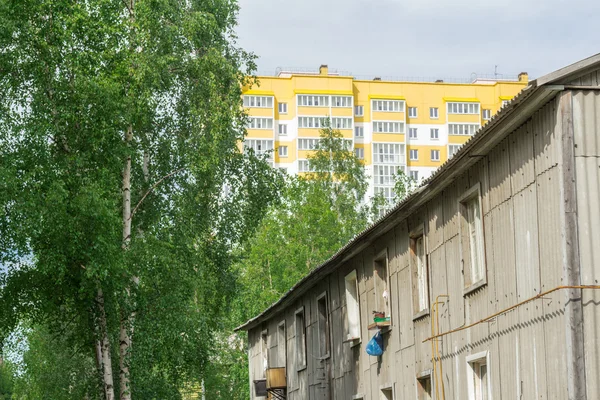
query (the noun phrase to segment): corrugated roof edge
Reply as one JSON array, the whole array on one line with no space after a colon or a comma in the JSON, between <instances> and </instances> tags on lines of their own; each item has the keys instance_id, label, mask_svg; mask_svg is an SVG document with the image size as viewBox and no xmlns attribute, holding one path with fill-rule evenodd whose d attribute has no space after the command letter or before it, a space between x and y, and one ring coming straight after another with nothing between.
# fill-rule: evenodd
<instances>
[{"instance_id":1,"label":"corrugated roof edge","mask_svg":"<svg viewBox=\"0 0 600 400\"><path fill-rule=\"evenodd\" d=\"M462 162L473 147L487 137L489 133L497 129L500 124L518 111L518 107L532 97L543 86L555 92L560 91L562 87L550 87L550 84L566 79L570 76L575 76L585 70L600 65L600 53L596 55L544 76L533 81L496 114L490 121L476 132L460 149L454 156L443 164L413 192L371 225L352 239L327 260L317 267L297 283L277 301L260 314L237 327L234 331L247 330L251 329L282 307L286 301L294 294L308 281L329 267L334 268L343 259L345 254L351 252L352 248L362 240L366 238L378 227L387 221L392 221L403 209L408 208L410 204L430 186L434 185L440 180L456 165ZM542 96L543 101L550 99ZM538 82L545 82L539 86ZM304 292L300 291L299 295Z\"/></svg>"}]
</instances>

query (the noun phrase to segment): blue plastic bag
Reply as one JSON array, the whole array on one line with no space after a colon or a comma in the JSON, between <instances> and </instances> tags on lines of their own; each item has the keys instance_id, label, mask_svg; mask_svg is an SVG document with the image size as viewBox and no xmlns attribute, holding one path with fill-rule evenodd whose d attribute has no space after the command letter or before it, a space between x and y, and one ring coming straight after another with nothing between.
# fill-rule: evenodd
<instances>
[{"instance_id":1,"label":"blue plastic bag","mask_svg":"<svg viewBox=\"0 0 600 400\"><path fill-rule=\"evenodd\" d=\"M366 347L366 351L368 355L375 356L381 356L383 353L383 341L381 335L381 334L378 330L377 332L373 337L368 343Z\"/></svg>"}]
</instances>

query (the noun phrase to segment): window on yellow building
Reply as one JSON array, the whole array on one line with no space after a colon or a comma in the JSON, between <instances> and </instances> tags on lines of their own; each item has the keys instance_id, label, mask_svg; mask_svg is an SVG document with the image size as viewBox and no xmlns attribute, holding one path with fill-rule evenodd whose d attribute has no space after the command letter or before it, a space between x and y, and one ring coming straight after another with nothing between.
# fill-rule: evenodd
<instances>
[{"instance_id":1,"label":"window on yellow building","mask_svg":"<svg viewBox=\"0 0 600 400\"><path fill-rule=\"evenodd\" d=\"M409 139L417 139L418 137L418 129L416 128L409 128Z\"/></svg>"},{"instance_id":2,"label":"window on yellow building","mask_svg":"<svg viewBox=\"0 0 600 400\"><path fill-rule=\"evenodd\" d=\"M287 135L287 124L284 124L280 123L278 127L278 129L279 135Z\"/></svg>"},{"instance_id":3,"label":"window on yellow building","mask_svg":"<svg viewBox=\"0 0 600 400\"><path fill-rule=\"evenodd\" d=\"M288 157L288 146L279 146L278 151L280 157Z\"/></svg>"},{"instance_id":4,"label":"window on yellow building","mask_svg":"<svg viewBox=\"0 0 600 400\"><path fill-rule=\"evenodd\" d=\"M298 105L301 106L327 107L329 106L329 96L302 95L298 95Z\"/></svg>"},{"instance_id":5,"label":"window on yellow building","mask_svg":"<svg viewBox=\"0 0 600 400\"><path fill-rule=\"evenodd\" d=\"M438 150L431 150L431 161L440 161L440 151Z\"/></svg>"},{"instance_id":6,"label":"window on yellow building","mask_svg":"<svg viewBox=\"0 0 600 400\"><path fill-rule=\"evenodd\" d=\"M448 158L450 158L454 156L458 151L462 145L458 144L460 145L448 145Z\"/></svg>"},{"instance_id":7,"label":"window on yellow building","mask_svg":"<svg viewBox=\"0 0 600 400\"><path fill-rule=\"evenodd\" d=\"M257 96L245 95L243 98L243 103L244 107L253 108L269 108L273 107L273 96Z\"/></svg>"},{"instance_id":8,"label":"window on yellow building","mask_svg":"<svg viewBox=\"0 0 600 400\"><path fill-rule=\"evenodd\" d=\"M332 118L331 119L331 127L335 129L352 129L352 118L340 117L334 117Z\"/></svg>"},{"instance_id":9,"label":"window on yellow building","mask_svg":"<svg viewBox=\"0 0 600 400\"><path fill-rule=\"evenodd\" d=\"M448 124L448 131L449 135L472 135L480 128L480 124L456 124L450 123L452 124Z\"/></svg>"},{"instance_id":10,"label":"window on yellow building","mask_svg":"<svg viewBox=\"0 0 600 400\"><path fill-rule=\"evenodd\" d=\"M409 118L417 118L418 115L418 111L417 107L409 107L408 110L408 114Z\"/></svg>"},{"instance_id":11,"label":"window on yellow building","mask_svg":"<svg viewBox=\"0 0 600 400\"><path fill-rule=\"evenodd\" d=\"M373 111L382 112L404 112L404 102L399 100L372 100L372 106Z\"/></svg>"},{"instance_id":12,"label":"window on yellow building","mask_svg":"<svg viewBox=\"0 0 600 400\"><path fill-rule=\"evenodd\" d=\"M248 129L273 129L273 120L272 118L268 118L250 117L248 121Z\"/></svg>"},{"instance_id":13,"label":"window on yellow building","mask_svg":"<svg viewBox=\"0 0 600 400\"><path fill-rule=\"evenodd\" d=\"M298 139L298 150L315 150L319 144L320 138L314 138L310 139L304 138L300 138L302 139Z\"/></svg>"},{"instance_id":14,"label":"window on yellow building","mask_svg":"<svg viewBox=\"0 0 600 400\"><path fill-rule=\"evenodd\" d=\"M409 156L411 161L417 161L418 159L418 149L410 149Z\"/></svg>"},{"instance_id":15,"label":"window on yellow building","mask_svg":"<svg viewBox=\"0 0 600 400\"><path fill-rule=\"evenodd\" d=\"M355 155L358 159L363 160L364 158L364 148L355 148Z\"/></svg>"},{"instance_id":16,"label":"window on yellow building","mask_svg":"<svg viewBox=\"0 0 600 400\"><path fill-rule=\"evenodd\" d=\"M352 107L352 97L350 96L333 96L332 99L332 107Z\"/></svg>"},{"instance_id":17,"label":"window on yellow building","mask_svg":"<svg viewBox=\"0 0 600 400\"><path fill-rule=\"evenodd\" d=\"M373 123L373 132L378 133L404 133L404 122L389 122L377 121Z\"/></svg>"},{"instance_id":18,"label":"window on yellow building","mask_svg":"<svg viewBox=\"0 0 600 400\"><path fill-rule=\"evenodd\" d=\"M360 105L356 106L355 105L354 110L355 116L360 117L362 117L364 114L364 106Z\"/></svg>"},{"instance_id":19,"label":"window on yellow building","mask_svg":"<svg viewBox=\"0 0 600 400\"><path fill-rule=\"evenodd\" d=\"M409 171L409 175L411 179L412 179L416 182L418 182L419 178L419 171Z\"/></svg>"},{"instance_id":20,"label":"window on yellow building","mask_svg":"<svg viewBox=\"0 0 600 400\"><path fill-rule=\"evenodd\" d=\"M288 106L287 103L279 103L278 105L278 109L279 113L283 114L287 114L288 110Z\"/></svg>"},{"instance_id":21,"label":"window on yellow building","mask_svg":"<svg viewBox=\"0 0 600 400\"><path fill-rule=\"evenodd\" d=\"M448 102L447 105L447 110L448 114L479 114L479 103L468 103Z\"/></svg>"},{"instance_id":22,"label":"window on yellow building","mask_svg":"<svg viewBox=\"0 0 600 400\"><path fill-rule=\"evenodd\" d=\"M430 131L430 139L434 140L438 140L439 138L439 129L437 128L431 128Z\"/></svg>"},{"instance_id":23,"label":"window on yellow building","mask_svg":"<svg viewBox=\"0 0 600 400\"><path fill-rule=\"evenodd\" d=\"M439 117L439 111L437 107L430 107L430 119L438 119Z\"/></svg>"},{"instance_id":24,"label":"window on yellow building","mask_svg":"<svg viewBox=\"0 0 600 400\"><path fill-rule=\"evenodd\" d=\"M491 110L489 109L483 109L482 112L482 116L484 120L488 120L491 119Z\"/></svg>"},{"instance_id":25,"label":"window on yellow building","mask_svg":"<svg viewBox=\"0 0 600 400\"><path fill-rule=\"evenodd\" d=\"M361 126L355 126L355 131L354 129L355 134L355 137L360 138L364 137L364 128Z\"/></svg>"}]
</instances>

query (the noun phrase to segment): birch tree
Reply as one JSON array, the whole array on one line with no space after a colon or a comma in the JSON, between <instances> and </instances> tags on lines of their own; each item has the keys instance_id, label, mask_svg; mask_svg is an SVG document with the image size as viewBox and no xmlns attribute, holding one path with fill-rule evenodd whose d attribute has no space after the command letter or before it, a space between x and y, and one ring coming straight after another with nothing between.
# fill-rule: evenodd
<instances>
[{"instance_id":1,"label":"birch tree","mask_svg":"<svg viewBox=\"0 0 600 400\"><path fill-rule=\"evenodd\" d=\"M172 393L180 385L200 377L210 350L211 334L233 291L230 250L248 237L275 196L278 181L264 161L241 155L237 145L243 137L245 118L241 110L241 89L254 68L253 57L236 47L233 32L238 8L234 0L88 0L0 0L0 187L0 260L11 266L2 275L0 295L2 334L21 317L60 335L68 323L74 342L96 355L102 397L108 400L155 397L161 389Z\"/></svg>"}]
</instances>

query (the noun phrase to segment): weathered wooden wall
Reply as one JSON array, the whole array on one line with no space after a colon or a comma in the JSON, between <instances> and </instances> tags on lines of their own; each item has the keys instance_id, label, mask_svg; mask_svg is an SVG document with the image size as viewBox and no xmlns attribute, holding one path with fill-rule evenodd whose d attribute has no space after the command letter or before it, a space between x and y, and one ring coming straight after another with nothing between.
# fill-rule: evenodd
<instances>
[{"instance_id":1,"label":"weathered wooden wall","mask_svg":"<svg viewBox=\"0 0 600 400\"><path fill-rule=\"evenodd\" d=\"M439 308L440 331L444 332L474 322L564 283L559 181L561 177L561 131L557 98L545 105L521 126L509 135L461 176L448 184L444 191L323 280L283 313L249 332L250 374L255 377L261 374L260 335L265 328L269 332L270 359L276 360L277 324L286 319L288 400L327 398L323 385L322 360L318 359L316 298L327 291L329 301L331 356L330 394L332 399L381 399L381 388L392 386L397 399L416 399L416 375L433 368L431 342L422 343L431 333L431 314L413 320L413 283L409 262L409 233L424 227L429 268L430 304L440 295L449 296ZM445 336L439 341L445 399L467 400L467 356L487 349L493 399L567 399L564 293L554 292L480 325ZM582 284L598 284L600 279L600 176L600 91L574 92L573 103L575 126L579 237L581 254ZM458 202L463 193L477 183L481 186L487 275L487 285L465 295L460 250ZM367 329L375 302L373 267L375 256L385 249L388 255L392 306L392 328L384 335L385 353L380 359L366 355L365 347L374 332ZM600 364L598 335L600 331L600 293L584 292L583 299L588 399L600 399ZM346 308L344 276L353 270L357 272L362 330L360 343L345 342ZM307 329L307 368L301 371L296 369L294 311L304 306Z\"/></svg>"}]
</instances>

